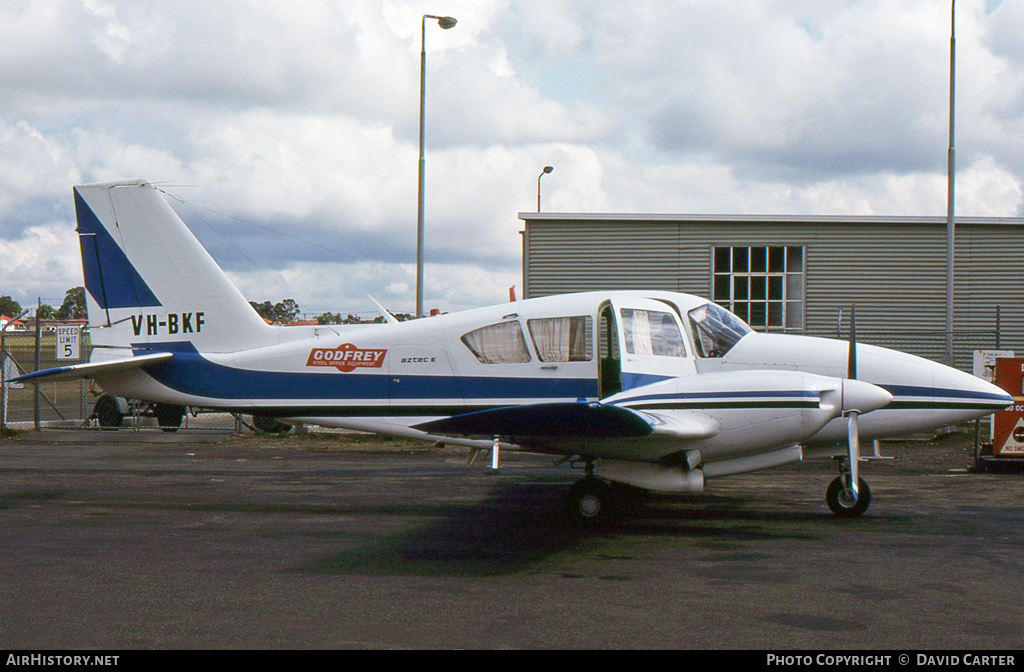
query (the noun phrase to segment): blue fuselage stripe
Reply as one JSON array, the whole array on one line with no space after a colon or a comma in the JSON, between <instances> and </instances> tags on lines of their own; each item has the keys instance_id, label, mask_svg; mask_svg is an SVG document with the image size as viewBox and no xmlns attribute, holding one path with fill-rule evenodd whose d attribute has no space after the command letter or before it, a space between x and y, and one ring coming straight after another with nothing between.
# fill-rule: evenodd
<instances>
[{"instance_id":1,"label":"blue fuselage stripe","mask_svg":"<svg viewBox=\"0 0 1024 672\"><path fill-rule=\"evenodd\" d=\"M892 394L894 398L887 408L894 409L953 407L971 407L985 409L991 408L997 410L1013 403L1012 397L1007 394L1002 395L954 388L941 388L895 385L878 385Z\"/></svg>"},{"instance_id":2,"label":"blue fuselage stripe","mask_svg":"<svg viewBox=\"0 0 1024 672\"><path fill-rule=\"evenodd\" d=\"M594 398L598 395L597 381L592 379L427 376L375 374L272 372L234 368L210 362L198 354L178 351L170 362L146 368L147 372L160 383L181 393L214 399L290 400L335 400L341 403L349 402L386 401L390 399L456 401L464 399L565 399Z\"/></svg>"},{"instance_id":3,"label":"blue fuselage stripe","mask_svg":"<svg viewBox=\"0 0 1024 672\"><path fill-rule=\"evenodd\" d=\"M181 393L214 400L293 401L330 401L342 405L397 402L405 404L418 402L458 404L464 400L541 399L559 400L596 399L599 393L598 381L591 378L548 378L495 376L440 376L376 373L273 372L237 368L211 362L195 351L191 344L175 344L174 348L162 343L160 349L175 351L171 361L144 368L155 380ZM686 392L651 394L618 400L617 405L641 408L662 408L798 406L809 407L819 404L819 393L811 390L766 391L762 390ZM894 385L880 385L895 397L887 409L955 407L999 408L1012 403L1012 397L968 390ZM152 351L137 343L135 352Z\"/></svg>"}]
</instances>

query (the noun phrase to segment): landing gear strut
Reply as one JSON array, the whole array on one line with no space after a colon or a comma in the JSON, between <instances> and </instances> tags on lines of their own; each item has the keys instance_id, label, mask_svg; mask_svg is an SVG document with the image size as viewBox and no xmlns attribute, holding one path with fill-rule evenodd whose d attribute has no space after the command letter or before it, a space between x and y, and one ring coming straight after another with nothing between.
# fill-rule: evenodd
<instances>
[{"instance_id":1,"label":"landing gear strut","mask_svg":"<svg viewBox=\"0 0 1024 672\"><path fill-rule=\"evenodd\" d=\"M840 475L831 482L826 491L826 501L833 514L839 517L856 517L864 513L870 505L871 493L867 483L863 478L857 477L858 486L856 494L850 486L852 479L849 468L847 468L845 459L838 459Z\"/></svg>"}]
</instances>

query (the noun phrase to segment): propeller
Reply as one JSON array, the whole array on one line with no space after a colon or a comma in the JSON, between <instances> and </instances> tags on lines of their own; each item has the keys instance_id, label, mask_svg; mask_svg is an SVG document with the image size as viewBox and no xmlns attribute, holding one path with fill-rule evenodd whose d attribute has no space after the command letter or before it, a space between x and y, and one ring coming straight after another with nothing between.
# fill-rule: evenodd
<instances>
[{"instance_id":1,"label":"propeller","mask_svg":"<svg viewBox=\"0 0 1024 672\"><path fill-rule=\"evenodd\" d=\"M855 304L851 306L849 340L848 363L848 369L847 378L857 380L856 341L855 312Z\"/></svg>"}]
</instances>

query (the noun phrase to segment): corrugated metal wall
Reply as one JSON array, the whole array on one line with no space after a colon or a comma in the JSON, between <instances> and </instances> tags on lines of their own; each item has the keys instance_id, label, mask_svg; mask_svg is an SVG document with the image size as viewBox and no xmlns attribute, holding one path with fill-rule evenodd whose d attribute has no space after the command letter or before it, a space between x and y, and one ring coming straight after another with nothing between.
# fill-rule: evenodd
<instances>
[{"instance_id":1,"label":"corrugated metal wall","mask_svg":"<svg viewBox=\"0 0 1024 672\"><path fill-rule=\"evenodd\" d=\"M944 218L797 218L645 218L638 216L524 215L524 293L527 298L562 293L607 289L659 289L711 296L711 251L714 246L775 245L805 245L805 334L836 336L838 311L843 310L842 328L845 335L850 304L856 304L858 339L941 360L945 351L945 313L946 231ZM1024 263L1024 219L967 218L957 221L954 344L957 367L970 370L972 350L996 348L996 305L1001 306L1001 347L1024 353Z\"/></svg>"}]
</instances>

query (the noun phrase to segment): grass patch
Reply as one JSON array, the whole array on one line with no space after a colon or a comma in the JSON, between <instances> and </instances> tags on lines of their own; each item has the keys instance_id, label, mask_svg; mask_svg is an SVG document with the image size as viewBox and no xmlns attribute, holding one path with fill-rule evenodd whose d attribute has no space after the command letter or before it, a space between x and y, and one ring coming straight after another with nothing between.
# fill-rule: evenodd
<instances>
[{"instance_id":1,"label":"grass patch","mask_svg":"<svg viewBox=\"0 0 1024 672\"><path fill-rule=\"evenodd\" d=\"M24 432L5 427L0 431L0 441L13 440L20 436Z\"/></svg>"}]
</instances>

